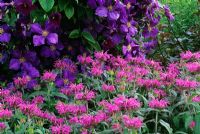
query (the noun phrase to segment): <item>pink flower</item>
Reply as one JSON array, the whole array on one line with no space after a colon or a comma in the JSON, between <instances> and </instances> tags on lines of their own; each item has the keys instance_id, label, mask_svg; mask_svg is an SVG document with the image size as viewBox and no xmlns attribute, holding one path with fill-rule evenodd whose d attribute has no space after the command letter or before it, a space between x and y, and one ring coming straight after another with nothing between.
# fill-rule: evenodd
<instances>
[{"instance_id":1,"label":"pink flower","mask_svg":"<svg viewBox=\"0 0 200 134\"><path fill-rule=\"evenodd\" d=\"M141 119L137 117L131 118L129 116L125 115L123 115L122 120L124 124L127 128L131 128L138 129L142 127L143 123Z\"/></svg>"},{"instance_id":2,"label":"pink flower","mask_svg":"<svg viewBox=\"0 0 200 134\"><path fill-rule=\"evenodd\" d=\"M188 63L185 65L189 72L193 73L196 72L200 72L200 64L197 62L190 62L192 63Z\"/></svg>"},{"instance_id":3,"label":"pink flower","mask_svg":"<svg viewBox=\"0 0 200 134\"><path fill-rule=\"evenodd\" d=\"M88 128L86 127L91 127L91 125L93 125L94 118L93 120L94 117L91 115L82 115L81 117L80 115L79 122L82 126Z\"/></svg>"},{"instance_id":4,"label":"pink flower","mask_svg":"<svg viewBox=\"0 0 200 134\"><path fill-rule=\"evenodd\" d=\"M89 56L78 56L78 61L82 64L89 64L93 62L93 59Z\"/></svg>"},{"instance_id":5,"label":"pink flower","mask_svg":"<svg viewBox=\"0 0 200 134\"><path fill-rule=\"evenodd\" d=\"M193 57L193 53L189 51L186 51L184 54L184 52L180 54L182 60L188 60L192 58Z\"/></svg>"},{"instance_id":6,"label":"pink flower","mask_svg":"<svg viewBox=\"0 0 200 134\"><path fill-rule=\"evenodd\" d=\"M200 96L196 96L192 98L192 102L196 102L199 103L200 101Z\"/></svg>"},{"instance_id":7,"label":"pink flower","mask_svg":"<svg viewBox=\"0 0 200 134\"><path fill-rule=\"evenodd\" d=\"M160 100L156 99L152 99L151 102L150 100L148 104L150 108L158 109L162 109L167 107L169 103L169 102L163 99Z\"/></svg>"},{"instance_id":8,"label":"pink flower","mask_svg":"<svg viewBox=\"0 0 200 134\"><path fill-rule=\"evenodd\" d=\"M156 94L158 98L161 98L166 96L167 95L165 91L160 89L154 89L154 94Z\"/></svg>"},{"instance_id":9,"label":"pink flower","mask_svg":"<svg viewBox=\"0 0 200 134\"><path fill-rule=\"evenodd\" d=\"M195 121L191 121L189 125L189 128L193 129L196 125L196 122Z\"/></svg>"},{"instance_id":10,"label":"pink flower","mask_svg":"<svg viewBox=\"0 0 200 134\"><path fill-rule=\"evenodd\" d=\"M44 101L44 97L40 96L36 96L32 101L32 103L37 104L42 104Z\"/></svg>"},{"instance_id":11,"label":"pink flower","mask_svg":"<svg viewBox=\"0 0 200 134\"><path fill-rule=\"evenodd\" d=\"M11 118L12 116L12 111L10 111L7 109L3 110L0 110L0 119L3 118Z\"/></svg>"},{"instance_id":12,"label":"pink flower","mask_svg":"<svg viewBox=\"0 0 200 134\"><path fill-rule=\"evenodd\" d=\"M62 125L58 126L51 126L51 133L54 134L70 134L71 130L71 127L66 125Z\"/></svg>"},{"instance_id":13,"label":"pink flower","mask_svg":"<svg viewBox=\"0 0 200 134\"><path fill-rule=\"evenodd\" d=\"M109 92L113 92L115 89L114 85L109 85L103 84L102 86L102 90Z\"/></svg>"},{"instance_id":14,"label":"pink flower","mask_svg":"<svg viewBox=\"0 0 200 134\"><path fill-rule=\"evenodd\" d=\"M183 88L183 90L186 89L194 89L198 87L199 85L199 83L195 81L191 81L187 79L186 80L182 79L176 79L176 84L179 88Z\"/></svg>"},{"instance_id":15,"label":"pink flower","mask_svg":"<svg viewBox=\"0 0 200 134\"><path fill-rule=\"evenodd\" d=\"M2 122L0 122L0 131L5 129L6 127L6 125Z\"/></svg>"},{"instance_id":16,"label":"pink flower","mask_svg":"<svg viewBox=\"0 0 200 134\"><path fill-rule=\"evenodd\" d=\"M19 87L25 87L31 79L29 76L24 76L20 77L14 78L14 84Z\"/></svg>"},{"instance_id":17,"label":"pink flower","mask_svg":"<svg viewBox=\"0 0 200 134\"><path fill-rule=\"evenodd\" d=\"M57 75L58 74L56 74L52 72L47 71L43 74L42 79L42 80L50 82L55 81L55 79Z\"/></svg>"},{"instance_id":18,"label":"pink flower","mask_svg":"<svg viewBox=\"0 0 200 134\"><path fill-rule=\"evenodd\" d=\"M109 54L106 53L108 52L95 52L95 58L101 61L108 61L106 60L110 59L111 55Z\"/></svg>"},{"instance_id":19,"label":"pink flower","mask_svg":"<svg viewBox=\"0 0 200 134\"><path fill-rule=\"evenodd\" d=\"M99 67L92 67L91 71L92 75L97 76L101 76L103 74L103 70Z\"/></svg>"},{"instance_id":20,"label":"pink flower","mask_svg":"<svg viewBox=\"0 0 200 134\"><path fill-rule=\"evenodd\" d=\"M137 78L137 83L139 86L143 86L147 88L151 88L160 87L161 86L161 82L159 80L155 79L143 79L139 78L138 80Z\"/></svg>"},{"instance_id":21,"label":"pink flower","mask_svg":"<svg viewBox=\"0 0 200 134\"><path fill-rule=\"evenodd\" d=\"M6 103L10 106L13 107L15 107L22 103L23 101L21 97L22 96L18 97L14 95L13 96L9 96L5 98Z\"/></svg>"}]
</instances>

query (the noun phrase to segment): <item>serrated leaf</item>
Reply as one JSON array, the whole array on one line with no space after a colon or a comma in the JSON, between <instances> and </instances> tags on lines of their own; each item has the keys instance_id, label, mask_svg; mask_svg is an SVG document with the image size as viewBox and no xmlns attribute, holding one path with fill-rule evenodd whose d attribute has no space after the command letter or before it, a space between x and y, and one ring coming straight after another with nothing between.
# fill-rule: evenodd
<instances>
[{"instance_id":1,"label":"serrated leaf","mask_svg":"<svg viewBox=\"0 0 200 134\"><path fill-rule=\"evenodd\" d=\"M53 0L39 0L39 2L42 8L47 12L48 12L53 8L55 1Z\"/></svg>"},{"instance_id":2,"label":"serrated leaf","mask_svg":"<svg viewBox=\"0 0 200 134\"><path fill-rule=\"evenodd\" d=\"M64 10L65 12L65 14L69 20L70 19L73 17L74 13L74 7L72 5L68 5Z\"/></svg>"},{"instance_id":3,"label":"serrated leaf","mask_svg":"<svg viewBox=\"0 0 200 134\"><path fill-rule=\"evenodd\" d=\"M173 133L173 129L170 127L169 123L168 123L161 119L159 122L162 126L166 128L169 134L172 134Z\"/></svg>"},{"instance_id":4,"label":"serrated leaf","mask_svg":"<svg viewBox=\"0 0 200 134\"><path fill-rule=\"evenodd\" d=\"M71 32L69 35L69 38L78 38L80 35L80 30L79 29L75 29L72 31Z\"/></svg>"}]
</instances>

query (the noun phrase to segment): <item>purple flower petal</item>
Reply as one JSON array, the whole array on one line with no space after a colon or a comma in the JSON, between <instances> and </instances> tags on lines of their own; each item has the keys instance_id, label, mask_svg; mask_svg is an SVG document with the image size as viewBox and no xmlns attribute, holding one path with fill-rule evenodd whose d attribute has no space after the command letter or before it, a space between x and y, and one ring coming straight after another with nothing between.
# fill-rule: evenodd
<instances>
[{"instance_id":1,"label":"purple flower petal","mask_svg":"<svg viewBox=\"0 0 200 134\"><path fill-rule=\"evenodd\" d=\"M34 35L33 38L33 42L34 46L39 46L45 44L45 37L37 35Z\"/></svg>"},{"instance_id":2,"label":"purple flower petal","mask_svg":"<svg viewBox=\"0 0 200 134\"><path fill-rule=\"evenodd\" d=\"M20 63L19 59L11 59L9 66L9 69L15 70L19 70L20 66L21 63Z\"/></svg>"},{"instance_id":3,"label":"purple flower petal","mask_svg":"<svg viewBox=\"0 0 200 134\"><path fill-rule=\"evenodd\" d=\"M120 28L121 32L127 33L128 31L128 27L125 25L121 25Z\"/></svg>"},{"instance_id":4,"label":"purple flower petal","mask_svg":"<svg viewBox=\"0 0 200 134\"><path fill-rule=\"evenodd\" d=\"M106 7L98 7L96 10L95 14L100 17L107 17L108 11Z\"/></svg>"},{"instance_id":5,"label":"purple flower petal","mask_svg":"<svg viewBox=\"0 0 200 134\"><path fill-rule=\"evenodd\" d=\"M40 24L36 23L35 23L31 25L31 32L39 34L42 34L42 30L43 31Z\"/></svg>"},{"instance_id":6,"label":"purple flower petal","mask_svg":"<svg viewBox=\"0 0 200 134\"><path fill-rule=\"evenodd\" d=\"M116 11L110 11L112 12L108 12L108 16L110 20L117 20L120 16L120 14Z\"/></svg>"},{"instance_id":7,"label":"purple flower petal","mask_svg":"<svg viewBox=\"0 0 200 134\"><path fill-rule=\"evenodd\" d=\"M47 40L48 44L57 44L58 42L58 35L55 33L51 33L47 36Z\"/></svg>"},{"instance_id":8,"label":"purple flower petal","mask_svg":"<svg viewBox=\"0 0 200 134\"><path fill-rule=\"evenodd\" d=\"M0 42L4 42L8 43L9 42L11 38L11 34L7 33L3 33L1 34L0 35Z\"/></svg>"}]
</instances>

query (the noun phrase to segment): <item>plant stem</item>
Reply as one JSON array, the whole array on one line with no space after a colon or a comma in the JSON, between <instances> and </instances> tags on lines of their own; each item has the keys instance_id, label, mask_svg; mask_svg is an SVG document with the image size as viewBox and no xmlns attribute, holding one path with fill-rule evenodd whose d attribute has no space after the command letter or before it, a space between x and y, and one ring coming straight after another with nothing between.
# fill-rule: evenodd
<instances>
[{"instance_id":1,"label":"plant stem","mask_svg":"<svg viewBox=\"0 0 200 134\"><path fill-rule=\"evenodd\" d=\"M156 111L156 115L155 124L155 134L157 134L157 133L158 129L157 131L158 127L158 111Z\"/></svg>"}]
</instances>

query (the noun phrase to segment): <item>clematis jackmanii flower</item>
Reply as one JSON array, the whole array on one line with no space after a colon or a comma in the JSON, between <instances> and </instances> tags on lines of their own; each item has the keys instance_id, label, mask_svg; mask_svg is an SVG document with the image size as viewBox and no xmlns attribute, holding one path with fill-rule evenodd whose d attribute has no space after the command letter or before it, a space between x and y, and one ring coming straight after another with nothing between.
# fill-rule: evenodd
<instances>
[{"instance_id":1,"label":"clematis jackmanii flower","mask_svg":"<svg viewBox=\"0 0 200 134\"><path fill-rule=\"evenodd\" d=\"M134 36L137 32L137 28L135 27L136 23L134 20L130 20L130 21L125 17L124 17L120 20L121 22L122 23L120 27L121 32L131 34L129 35Z\"/></svg>"},{"instance_id":2,"label":"clematis jackmanii flower","mask_svg":"<svg viewBox=\"0 0 200 134\"><path fill-rule=\"evenodd\" d=\"M128 44L127 42L128 45L124 45L122 48L123 54L126 56L132 56L130 57L138 55L139 51L139 45L137 44L133 41Z\"/></svg>"},{"instance_id":3,"label":"clematis jackmanii flower","mask_svg":"<svg viewBox=\"0 0 200 134\"><path fill-rule=\"evenodd\" d=\"M119 19L120 15L120 12L118 11L116 5L118 4L115 2L119 2L120 1L113 2L113 0L97 0L98 5L99 5L96 9L96 10L95 14L100 17L108 17L109 20L115 20Z\"/></svg>"},{"instance_id":4,"label":"clematis jackmanii flower","mask_svg":"<svg viewBox=\"0 0 200 134\"><path fill-rule=\"evenodd\" d=\"M51 25L47 25L49 24L47 22L44 29L43 29L40 24L36 23L35 23L31 25L31 32L35 33L36 35L33 36L33 42L34 46L40 46L45 44L47 42L45 42L46 40L49 45L50 45L59 43L58 42L58 34L56 33L51 33Z\"/></svg>"},{"instance_id":5,"label":"clematis jackmanii flower","mask_svg":"<svg viewBox=\"0 0 200 134\"><path fill-rule=\"evenodd\" d=\"M22 14L24 15L28 15L35 7L32 2L32 0L14 0L14 5L17 11Z\"/></svg>"},{"instance_id":6,"label":"clematis jackmanii flower","mask_svg":"<svg viewBox=\"0 0 200 134\"><path fill-rule=\"evenodd\" d=\"M2 65L5 61L6 63L7 57L8 59L8 54L6 52L2 51L1 53L0 51L0 62Z\"/></svg>"},{"instance_id":7,"label":"clematis jackmanii flower","mask_svg":"<svg viewBox=\"0 0 200 134\"><path fill-rule=\"evenodd\" d=\"M4 25L0 26L0 42L2 42L6 43L10 42L11 36L11 34L9 32L10 30L8 26L7 25Z\"/></svg>"}]
</instances>

